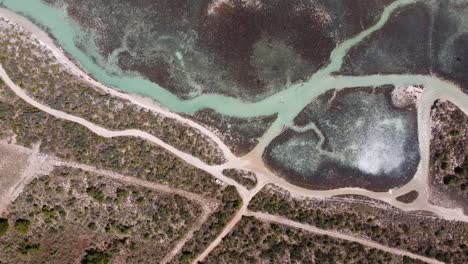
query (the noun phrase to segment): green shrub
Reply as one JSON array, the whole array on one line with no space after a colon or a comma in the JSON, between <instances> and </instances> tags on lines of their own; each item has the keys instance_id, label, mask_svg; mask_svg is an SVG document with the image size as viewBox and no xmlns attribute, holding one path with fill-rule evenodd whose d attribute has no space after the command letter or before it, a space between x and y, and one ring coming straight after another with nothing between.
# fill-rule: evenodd
<instances>
[{"instance_id":1,"label":"green shrub","mask_svg":"<svg viewBox=\"0 0 468 264\"><path fill-rule=\"evenodd\" d=\"M5 235L8 231L9 228L8 219L0 218L0 236L1 236Z\"/></svg>"},{"instance_id":2,"label":"green shrub","mask_svg":"<svg viewBox=\"0 0 468 264\"><path fill-rule=\"evenodd\" d=\"M42 212L45 218L50 218L55 216L55 210L46 205L43 205L42 210Z\"/></svg>"},{"instance_id":3,"label":"green shrub","mask_svg":"<svg viewBox=\"0 0 468 264\"><path fill-rule=\"evenodd\" d=\"M140 196L136 199L136 203L140 205L143 205L145 202L145 198L142 196Z\"/></svg>"},{"instance_id":4,"label":"green shrub","mask_svg":"<svg viewBox=\"0 0 468 264\"><path fill-rule=\"evenodd\" d=\"M116 193L118 200L123 200L127 199L128 195L129 195L129 191L125 189L119 189L121 188L117 189Z\"/></svg>"},{"instance_id":5,"label":"green shrub","mask_svg":"<svg viewBox=\"0 0 468 264\"><path fill-rule=\"evenodd\" d=\"M30 221L26 219L17 219L15 223L15 229L19 234L23 234L24 235L28 233L30 225L31 225Z\"/></svg>"},{"instance_id":6,"label":"green shrub","mask_svg":"<svg viewBox=\"0 0 468 264\"><path fill-rule=\"evenodd\" d=\"M85 256L81 262L83 264L106 264L110 263L111 257L110 255L104 252L99 251L95 249L91 249L87 251Z\"/></svg>"},{"instance_id":7,"label":"green shrub","mask_svg":"<svg viewBox=\"0 0 468 264\"><path fill-rule=\"evenodd\" d=\"M193 253L189 251L185 251L183 252L182 253L182 258L181 256L182 263L190 263L193 257Z\"/></svg>"},{"instance_id":8,"label":"green shrub","mask_svg":"<svg viewBox=\"0 0 468 264\"><path fill-rule=\"evenodd\" d=\"M89 187L88 187L86 191L88 195L89 195L97 201L100 202L104 202L105 198L105 196L103 192L97 188L93 186Z\"/></svg>"},{"instance_id":9,"label":"green shrub","mask_svg":"<svg viewBox=\"0 0 468 264\"><path fill-rule=\"evenodd\" d=\"M18 250L19 251L21 255L26 256L33 253L38 252L40 249L40 245L35 243L30 243L32 242L25 240L27 241L24 241L19 245Z\"/></svg>"},{"instance_id":10,"label":"green shrub","mask_svg":"<svg viewBox=\"0 0 468 264\"><path fill-rule=\"evenodd\" d=\"M458 181L456 177L453 175L448 175L443 178L443 181L445 185L456 185Z\"/></svg>"},{"instance_id":11,"label":"green shrub","mask_svg":"<svg viewBox=\"0 0 468 264\"><path fill-rule=\"evenodd\" d=\"M242 206L242 200L238 199L236 201L235 199L232 203L234 209L235 208L237 210L239 210Z\"/></svg>"}]
</instances>

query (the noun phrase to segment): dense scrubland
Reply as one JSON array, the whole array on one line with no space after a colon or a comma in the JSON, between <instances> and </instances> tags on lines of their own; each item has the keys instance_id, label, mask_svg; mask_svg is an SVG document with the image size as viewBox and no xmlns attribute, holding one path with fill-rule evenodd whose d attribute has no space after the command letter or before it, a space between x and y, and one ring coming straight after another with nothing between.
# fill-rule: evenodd
<instances>
[{"instance_id":1,"label":"dense scrubland","mask_svg":"<svg viewBox=\"0 0 468 264\"><path fill-rule=\"evenodd\" d=\"M112 262L141 263L151 259L157 262L165 256L160 252L168 252L171 248L194 224L201 213L201 205L177 195L160 193L149 189L133 186L76 169L57 167L54 171L30 183L16 200L0 217L0 263L108 263Z\"/></svg>"},{"instance_id":2,"label":"dense scrubland","mask_svg":"<svg viewBox=\"0 0 468 264\"><path fill-rule=\"evenodd\" d=\"M224 239L222 244L213 251L209 256L205 263L331 263L423 263L412 259L391 254L377 249L369 248L357 243L337 239L326 236L313 234L306 231L291 228L275 224L261 222L252 217L244 217L241 221L229 235Z\"/></svg>"},{"instance_id":3,"label":"dense scrubland","mask_svg":"<svg viewBox=\"0 0 468 264\"><path fill-rule=\"evenodd\" d=\"M293 220L312 225L322 229L335 230L367 238L390 247L400 248L421 255L449 263L465 263L468 259L468 224L461 222L449 221L434 217L429 212L405 212L379 201L357 197L335 197L328 199L302 199L292 198L288 192L278 187L273 187L269 185L260 192L249 204L249 208L254 211L260 211L283 216Z\"/></svg>"},{"instance_id":4,"label":"dense scrubland","mask_svg":"<svg viewBox=\"0 0 468 264\"><path fill-rule=\"evenodd\" d=\"M213 240L241 206L241 201L234 187L216 183L214 177L203 171L188 164L161 148L140 139L130 137L106 138L98 136L82 126L71 122L60 120L29 106L13 94L3 83L0 87L0 109L2 109L0 117L0 131L4 131L1 137L14 141L18 144L29 147L33 144L40 143L40 151L69 161L78 162L142 179L201 194L212 199L218 200L221 204L215 211L211 213L210 217L188 242L178 257L179 261L192 258L198 254ZM101 195L98 188L90 190L100 199Z\"/></svg>"},{"instance_id":5,"label":"dense scrubland","mask_svg":"<svg viewBox=\"0 0 468 264\"><path fill-rule=\"evenodd\" d=\"M454 104L447 102L437 101L433 107L431 112L432 124L432 136L430 148L430 181L432 189L433 202L454 207L463 207L466 213L468 209L468 116Z\"/></svg>"},{"instance_id":6,"label":"dense scrubland","mask_svg":"<svg viewBox=\"0 0 468 264\"><path fill-rule=\"evenodd\" d=\"M226 189L221 199L223 205L213 212L212 217L202 225L200 229L195 232L193 237L184 246L173 261L175 263L190 263L198 255L203 252L229 222L232 217L242 206L242 202L234 187L231 186Z\"/></svg>"},{"instance_id":7,"label":"dense scrubland","mask_svg":"<svg viewBox=\"0 0 468 264\"><path fill-rule=\"evenodd\" d=\"M0 106L4 113L0 122L2 126L1 131L15 135L15 139L18 144L28 147L35 143L40 142L40 152L53 155L66 160L78 162L136 177L203 194L209 194L212 198L220 197L224 188L215 183L214 177L208 173L186 163L160 147L139 138L129 137L106 138L98 136L86 128L78 124L58 119L30 106L15 96L4 85L0 91Z\"/></svg>"}]
</instances>

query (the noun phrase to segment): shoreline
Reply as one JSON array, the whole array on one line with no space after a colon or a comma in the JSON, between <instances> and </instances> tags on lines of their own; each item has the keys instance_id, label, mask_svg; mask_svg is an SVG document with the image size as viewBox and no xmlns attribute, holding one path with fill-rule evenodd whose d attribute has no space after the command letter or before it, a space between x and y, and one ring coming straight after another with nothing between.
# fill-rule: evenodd
<instances>
[{"instance_id":1,"label":"shoreline","mask_svg":"<svg viewBox=\"0 0 468 264\"><path fill-rule=\"evenodd\" d=\"M250 162L249 155L246 158L234 156L223 142L212 132L208 129L191 120L188 120L179 115L169 111L158 105L151 99L136 96L120 92L95 81L76 65L71 62L63 52L61 48L55 46L54 41L44 31L22 16L4 8L0 8L0 16L31 34L37 40L51 51L59 61L69 67L73 74L81 77L90 84L110 94L127 100L135 104L167 117L176 119L199 130L208 137L214 140L223 151L227 160L226 165L213 167L219 169L231 165L235 168L241 168ZM442 217L444 213L451 217L460 218L457 209L450 209L438 207L428 203L418 198L417 202L407 205L403 205L399 203L395 203L393 196L399 194L415 184L419 185L417 189L424 188L424 194L428 191L427 183L424 181L428 175L423 175L424 169L426 162L422 161L419 165L416 173L411 181L407 184L396 190L393 195L388 193L377 193L361 188L343 188L327 191L319 191L307 189L289 183L269 170L261 163L262 167L257 175L262 175L258 182L265 183L273 183L277 185L285 187L293 196L329 196L335 193L361 193L366 196L385 201L400 208L407 209L424 208L431 211L437 212ZM417 77L412 83L432 83L433 86L439 85L448 89L449 93L444 93L436 87L429 87L428 91L425 91L420 101L418 101L418 120L425 120L428 113L427 108L430 108L432 104L426 103L432 99L437 99L448 100L459 106L464 112L468 112L468 101L464 102L463 99L467 97L455 84L440 79L435 76L402 76L403 80L396 81L396 83L404 83L408 80ZM377 76L362 76L357 78L357 82L365 81L369 78L377 85L380 83L393 81L393 77L399 77L396 75L384 76L378 76L382 80L373 80L372 78ZM421 154L426 154L424 145L430 143L425 141L431 137L422 131L419 134L420 143ZM339 82L345 80L337 80L336 84L338 90L345 87ZM421 155L421 159L429 159L425 155ZM427 126L427 125L422 126L422 130ZM267 174L263 173L267 170Z\"/></svg>"},{"instance_id":2,"label":"shoreline","mask_svg":"<svg viewBox=\"0 0 468 264\"><path fill-rule=\"evenodd\" d=\"M47 32L26 18L3 7L0 7L0 16L8 22L21 28L28 33L42 45L52 52L57 61L65 66L71 73L76 75L92 86L100 89L112 96L121 98L141 107L148 109L156 114L175 119L184 124L193 127L212 140L222 152L227 160L232 160L237 158L218 136L208 128L190 119L187 119L177 114L162 106L150 98L134 94L126 93L115 88L107 86L101 83L91 74L82 68L79 63L75 60L64 50L60 46L57 40Z\"/></svg>"}]
</instances>

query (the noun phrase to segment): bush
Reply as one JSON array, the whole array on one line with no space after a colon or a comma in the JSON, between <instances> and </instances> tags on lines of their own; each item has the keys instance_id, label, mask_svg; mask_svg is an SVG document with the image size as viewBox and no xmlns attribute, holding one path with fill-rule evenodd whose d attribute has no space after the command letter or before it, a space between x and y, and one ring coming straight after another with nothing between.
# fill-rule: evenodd
<instances>
[{"instance_id":1,"label":"bush","mask_svg":"<svg viewBox=\"0 0 468 264\"><path fill-rule=\"evenodd\" d=\"M1 236L5 235L8 231L9 228L8 219L0 218L0 236Z\"/></svg>"},{"instance_id":2,"label":"bush","mask_svg":"<svg viewBox=\"0 0 468 264\"><path fill-rule=\"evenodd\" d=\"M28 233L30 225L31 225L30 221L25 219L17 219L15 223L15 229L19 234L23 234L24 235Z\"/></svg>"},{"instance_id":3,"label":"bush","mask_svg":"<svg viewBox=\"0 0 468 264\"><path fill-rule=\"evenodd\" d=\"M106 264L110 263L111 256L108 254L104 252L99 251L95 249L91 249L87 251L86 254L81 263L84 264Z\"/></svg>"},{"instance_id":4,"label":"bush","mask_svg":"<svg viewBox=\"0 0 468 264\"><path fill-rule=\"evenodd\" d=\"M127 199L128 195L129 195L129 191L125 189L119 189L121 188L117 189L116 193L118 200L123 200Z\"/></svg>"},{"instance_id":5,"label":"bush","mask_svg":"<svg viewBox=\"0 0 468 264\"><path fill-rule=\"evenodd\" d=\"M97 188L93 186L86 189L88 195L89 195L97 201L103 203L105 199L105 196L103 192Z\"/></svg>"},{"instance_id":6,"label":"bush","mask_svg":"<svg viewBox=\"0 0 468 264\"><path fill-rule=\"evenodd\" d=\"M193 257L193 253L189 251L185 251L183 252L182 253L182 263L190 263Z\"/></svg>"},{"instance_id":7,"label":"bush","mask_svg":"<svg viewBox=\"0 0 468 264\"><path fill-rule=\"evenodd\" d=\"M26 256L33 253L38 252L40 249L40 245L38 244L32 243L26 240L27 241L24 241L19 245L18 250L19 251L21 255Z\"/></svg>"},{"instance_id":8,"label":"bush","mask_svg":"<svg viewBox=\"0 0 468 264\"><path fill-rule=\"evenodd\" d=\"M458 182L457 178L453 175L448 175L443 178L443 181L445 185L454 185Z\"/></svg>"}]
</instances>

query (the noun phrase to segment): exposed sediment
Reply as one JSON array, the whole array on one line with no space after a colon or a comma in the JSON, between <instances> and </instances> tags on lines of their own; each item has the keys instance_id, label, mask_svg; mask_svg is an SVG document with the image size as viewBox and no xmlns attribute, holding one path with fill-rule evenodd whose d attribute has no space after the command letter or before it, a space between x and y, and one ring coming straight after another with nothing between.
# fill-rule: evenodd
<instances>
[{"instance_id":1,"label":"exposed sediment","mask_svg":"<svg viewBox=\"0 0 468 264\"><path fill-rule=\"evenodd\" d=\"M377 88L355 88L338 91L334 97L329 93L322 96L307 106L296 119L296 124L303 126L312 121L317 129L296 132L292 129L288 129L275 139L267 148L263 157L266 163L272 170L292 183L312 189L330 189L346 187L358 187L378 191L383 191L400 186L409 181L415 173L419 162L419 153L417 121L416 109L414 103L401 108L397 108L391 98L393 87L388 86Z\"/></svg>"}]
</instances>

